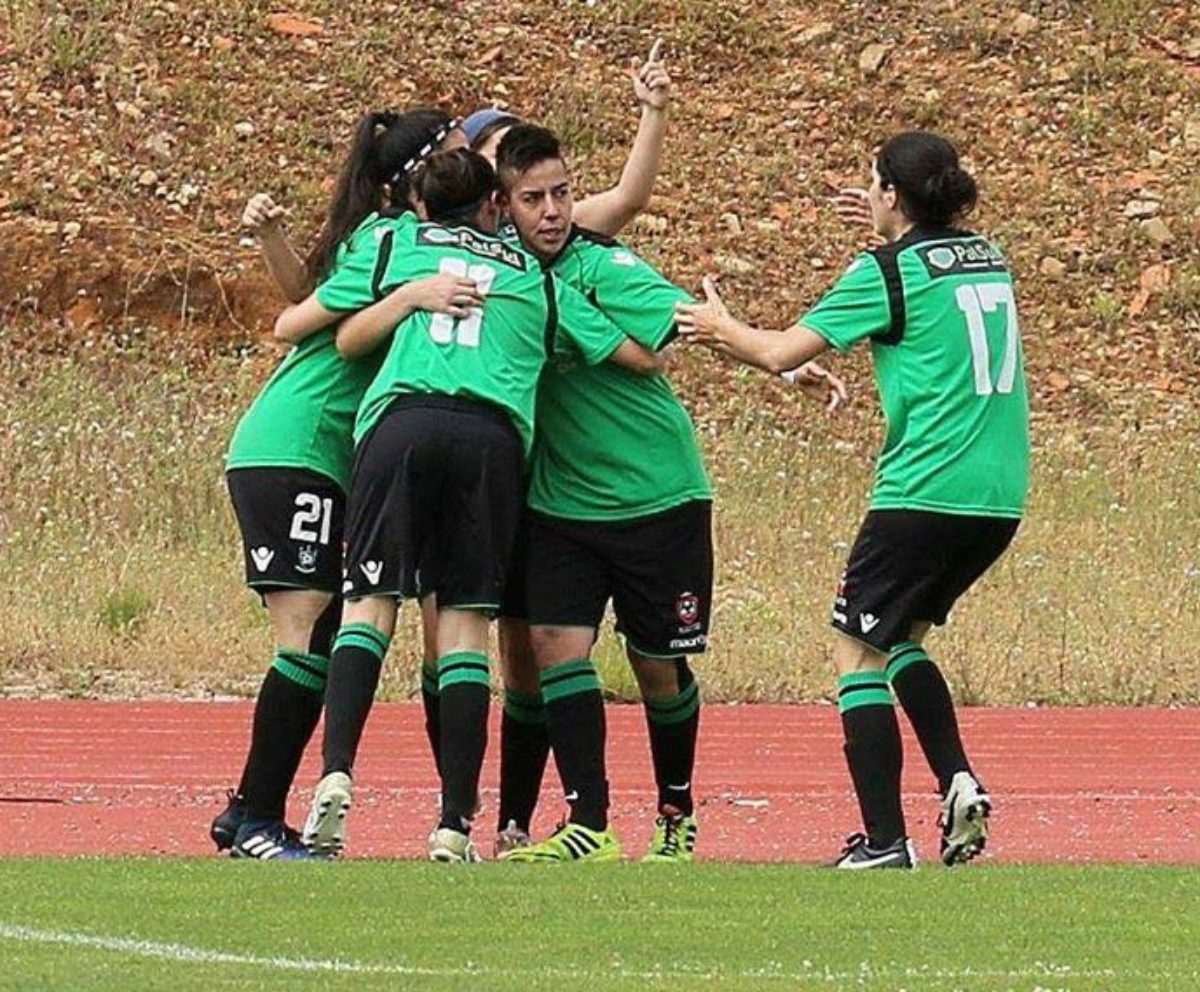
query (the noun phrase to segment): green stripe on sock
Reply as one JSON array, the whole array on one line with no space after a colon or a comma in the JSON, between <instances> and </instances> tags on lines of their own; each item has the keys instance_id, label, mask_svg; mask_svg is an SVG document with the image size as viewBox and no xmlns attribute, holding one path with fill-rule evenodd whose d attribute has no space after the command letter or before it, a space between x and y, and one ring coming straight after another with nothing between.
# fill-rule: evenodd
<instances>
[{"instance_id":1,"label":"green stripe on sock","mask_svg":"<svg viewBox=\"0 0 1200 992\"><path fill-rule=\"evenodd\" d=\"M296 684L319 692L324 690L328 672L329 659L319 655L280 650L276 654L272 667L283 676Z\"/></svg>"},{"instance_id":2,"label":"green stripe on sock","mask_svg":"<svg viewBox=\"0 0 1200 992\"><path fill-rule=\"evenodd\" d=\"M422 691L430 695L437 695L439 691L439 675L436 661L425 660L422 664L421 671L421 687Z\"/></svg>"},{"instance_id":3,"label":"green stripe on sock","mask_svg":"<svg viewBox=\"0 0 1200 992\"><path fill-rule=\"evenodd\" d=\"M894 704L884 671L872 671L849 673L838 678L838 696L839 712L844 713L860 707L873 705L890 706Z\"/></svg>"},{"instance_id":4,"label":"green stripe on sock","mask_svg":"<svg viewBox=\"0 0 1200 992\"><path fill-rule=\"evenodd\" d=\"M908 667L916 663L929 660L928 655L920 645L913 642L903 642L893 647L889 654L889 658L886 672L889 683L894 681L897 676Z\"/></svg>"},{"instance_id":5,"label":"green stripe on sock","mask_svg":"<svg viewBox=\"0 0 1200 992\"><path fill-rule=\"evenodd\" d=\"M386 654L390 639L370 624L362 623L355 623L341 627L334 644L334 651L342 647L357 648L368 651L377 658L382 660Z\"/></svg>"},{"instance_id":6,"label":"green stripe on sock","mask_svg":"<svg viewBox=\"0 0 1200 992\"><path fill-rule=\"evenodd\" d=\"M438 675L439 691L445 691L448 686L466 683L480 684L490 689L490 676L487 656L477 652L459 651L444 656L438 660Z\"/></svg>"},{"instance_id":7,"label":"green stripe on sock","mask_svg":"<svg viewBox=\"0 0 1200 992\"><path fill-rule=\"evenodd\" d=\"M559 664L541 672L540 679L543 700L546 705L567 697L592 691L600 692L601 684L595 669L590 659L578 659Z\"/></svg>"},{"instance_id":8,"label":"green stripe on sock","mask_svg":"<svg viewBox=\"0 0 1200 992\"><path fill-rule=\"evenodd\" d=\"M536 725L545 724L546 720L545 707L540 693L527 693L510 690L504 690L504 711L507 716L521 724Z\"/></svg>"},{"instance_id":9,"label":"green stripe on sock","mask_svg":"<svg viewBox=\"0 0 1200 992\"><path fill-rule=\"evenodd\" d=\"M698 711L700 703L698 682L694 682L676 696L664 699L646 699L645 704L649 719L653 724L670 725L680 723L689 719Z\"/></svg>"}]
</instances>

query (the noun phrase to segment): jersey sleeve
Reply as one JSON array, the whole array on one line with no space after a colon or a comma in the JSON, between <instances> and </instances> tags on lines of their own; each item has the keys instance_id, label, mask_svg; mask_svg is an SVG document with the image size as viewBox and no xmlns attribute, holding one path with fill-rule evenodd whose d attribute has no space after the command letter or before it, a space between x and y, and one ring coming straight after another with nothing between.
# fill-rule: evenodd
<instances>
[{"instance_id":1,"label":"jersey sleeve","mask_svg":"<svg viewBox=\"0 0 1200 992\"><path fill-rule=\"evenodd\" d=\"M891 325L891 310L883 273L877 261L868 253L862 253L854 260L835 284L798 322L822 337L837 350L846 351L862 339L887 333Z\"/></svg>"},{"instance_id":2,"label":"jersey sleeve","mask_svg":"<svg viewBox=\"0 0 1200 992\"><path fill-rule=\"evenodd\" d=\"M382 299L385 276L388 272L398 229L389 225L378 224L367 230L357 232L340 252L333 270L315 290L317 300L325 309L335 312L354 312L365 308Z\"/></svg>"},{"instance_id":3,"label":"jersey sleeve","mask_svg":"<svg viewBox=\"0 0 1200 992\"><path fill-rule=\"evenodd\" d=\"M601 253L588 277L589 295L600 310L627 335L653 351L658 351L670 342L676 334L675 304L694 302L692 297L627 248L618 246Z\"/></svg>"},{"instance_id":4,"label":"jersey sleeve","mask_svg":"<svg viewBox=\"0 0 1200 992\"><path fill-rule=\"evenodd\" d=\"M576 290L551 274L547 274L554 304L554 311L555 349L559 350L567 343L590 365L596 365L609 358L626 339L626 334Z\"/></svg>"}]
</instances>

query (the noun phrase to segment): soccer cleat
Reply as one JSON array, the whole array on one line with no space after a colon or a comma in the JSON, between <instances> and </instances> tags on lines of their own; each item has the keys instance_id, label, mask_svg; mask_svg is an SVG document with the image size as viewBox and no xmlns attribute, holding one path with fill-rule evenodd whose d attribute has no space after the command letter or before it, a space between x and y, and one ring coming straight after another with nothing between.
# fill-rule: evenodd
<instances>
[{"instance_id":1,"label":"soccer cleat","mask_svg":"<svg viewBox=\"0 0 1200 992\"><path fill-rule=\"evenodd\" d=\"M245 820L245 798L230 788L227 792L227 807L214 818L210 826L210 836L217 848L218 852L228 850L233 847L238 829Z\"/></svg>"},{"instance_id":2,"label":"soccer cleat","mask_svg":"<svg viewBox=\"0 0 1200 992\"><path fill-rule=\"evenodd\" d=\"M429 859L434 862L445 863L478 863L482 860L477 849L468 834L446 827L438 827L429 835Z\"/></svg>"},{"instance_id":3,"label":"soccer cleat","mask_svg":"<svg viewBox=\"0 0 1200 992\"><path fill-rule=\"evenodd\" d=\"M941 858L944 864L949 867L970 861L984 850L988 836L988 821L992 807L990 798L978 781L969 772L961 771L954 775L942 804L940 823L942 829Z\"/></svg>"},{"instance_id":4,"label":"soccer cleat","mask_svg":"<svg viewBox=\"0 0 1200 992\"><path fill-rule=\"evenodd\" d=\"M303 829L302 841L310 850L319 855L333 857L339 855L344 848L346 839L346 819L352 804L352 783L349 775L342 772L332 772L321 779L315 790L309 814Z\"/></svg>"},{"instance_id":5,"label":"soccer cleat","mask_svg":"<svg viewBox=\"0 0 1200 992\"><path fill-rule=\"evenodd\" d=\"M280 821L243 822L238 830L230 852L232 857L240 859L273 860L321 860L320 856L312 852L301 842L298 834Z\"/></svg>"},{"instance_id":6,"label":"soccer cleat","mask_svg":"<svg viewBox=\"0 0 1200 992\"><path fill-rule=\"evenodd\" d=\"M497 834L494 845L494 857L498 859L502 858L508 853L514 850L531 846L532 841L529 833L518 826L515 820L510 819L506 827Z\"/></svg>"},{"instance_id":7,"label":"soccer cleat","mask_svg":"<svg viewBox=\"0 0 1200 992\"><path fill-rule=\"evenodd\" d=\"M855 833L848 838L841 854L832 866L838 869L855 870L886 869L892 868L907 869L915 868L918 863L915 850L910 839L905 837L884 848L873 848L865 834Z\"/></svg>"},{"instance_id":8,"label":"soccer cleat","mask_svg":"<svg viewBox=\"0 0 1200 992\"><path fill-rule=\"evenodd\" d=\"M656 818L653 838L648 852L642 859L643 863L690 863L694 861L694 852L698 825L694 816L679 814L670 815L664 814Z\"/></svg>"},{"instance_id":9,"label":"soccer cleat","mask_svg":"<svg viewBox=\"0 0 1200 992\"><path fill-rule=\"evenodd\" d=\"M575 823L562 824L548 840L512 850L501 856L502 860L518 863L552 864L559 863L600 863L620 861L622 857L621 846L611 827L603 831L597 831Z\"/></svg>"}]
</instances>

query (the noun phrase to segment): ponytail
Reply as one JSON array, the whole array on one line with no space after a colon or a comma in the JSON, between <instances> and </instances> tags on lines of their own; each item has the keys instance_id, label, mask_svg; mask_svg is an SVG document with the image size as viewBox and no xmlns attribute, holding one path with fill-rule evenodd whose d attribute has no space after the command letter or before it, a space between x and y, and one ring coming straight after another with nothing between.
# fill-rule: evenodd
<instances>
[{"instance_id":1,"label":"ponytail","mask_svg":"<svg viewBox=\"0 0 1200 992\"><path fill-rule=\"evenodd\" d=\"M407 171L440 144L454 127L451 118L442 111L425 109L398 113L390 110L368 113L359 119L350 149L345 160L320 234L304 264L314 284L326 278L336 259L338 248L367 216L382 209L389 201L393 204L406 203L408 194Z\"/></svg>"},{"instance_id":2,"label":"ponytail","mask_svg":"<svg viewBox=\"0 0 1200 992\"><path fill-rule=\"evenodd\" d=\"M977 203L978 189L975 179L961 167L957 150L948 140L934 133L915 131L894 136L881 147L876 159L876 169L884 186L895 188L902 212L919 227L942 228L951 226L971 211Z\"/></svg>"}]
</instances>

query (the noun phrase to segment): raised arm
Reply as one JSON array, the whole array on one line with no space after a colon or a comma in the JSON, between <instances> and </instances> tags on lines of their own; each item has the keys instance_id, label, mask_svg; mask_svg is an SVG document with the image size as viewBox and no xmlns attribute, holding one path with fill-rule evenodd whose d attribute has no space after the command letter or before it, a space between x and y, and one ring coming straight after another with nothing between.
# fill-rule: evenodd
<instances>
[{"instance_id":1,"label":"raised arm","mask_svg":"<svg viewBox=\"0 0 1200 992\"><path fill-rule=\"evenodd\" d=\"M253 195L247 203L242 216L242 225L254 235L258 241L263 259L272 277L290 303L300 304L313 288L305 264L296 252L283 230L281 220L284 213L284 208L276 204L268 194L261 193Z\"/></svg>"},{"instance_id":2,"label":"raised arm","mask_svg":"<svg viewBox=\"0 0 1200 992\"><path fill-rule=\"evenodd\" d=\"M586 198L574 206L574 219L581 226L613 237L647 207L661 166L662 151L665 139L672 82L660 58L662 40L657 38L645 63L639 67L634 59L629 69L636 95L642 107L640 123L630 154L617 185L606 191Z\"/></svg>"},{"instance_id":3,"label":"raised arm","mask_svg":"<svg viewBox=\"0 0 1200 992\"><path fill-rule=\"evenodd\" d=\"M483 305L475 281L448 274L441 274L403 284L377 303L348 317L336 330L336 347L344 358L354 358L371 353L393 332L395 328L416 310L444 313L456 318L464 318L470 315L470 308Z\"/></svg>"}]
</instances>

